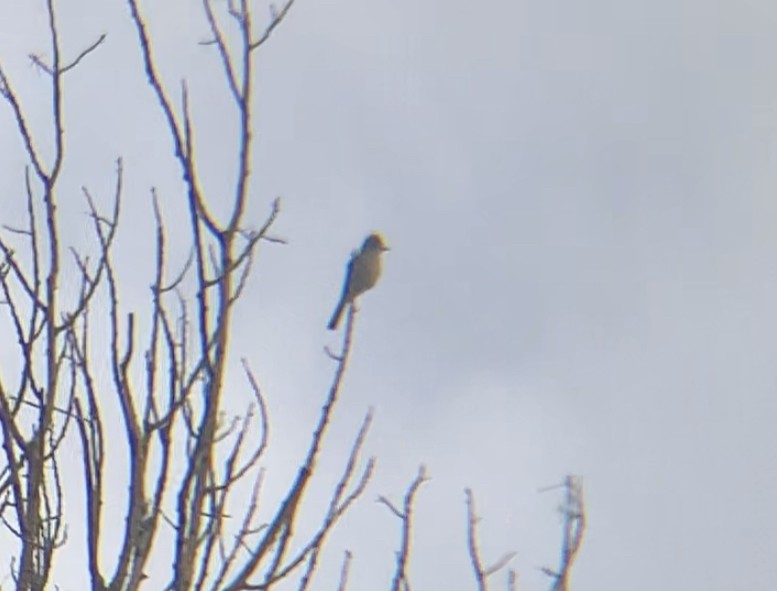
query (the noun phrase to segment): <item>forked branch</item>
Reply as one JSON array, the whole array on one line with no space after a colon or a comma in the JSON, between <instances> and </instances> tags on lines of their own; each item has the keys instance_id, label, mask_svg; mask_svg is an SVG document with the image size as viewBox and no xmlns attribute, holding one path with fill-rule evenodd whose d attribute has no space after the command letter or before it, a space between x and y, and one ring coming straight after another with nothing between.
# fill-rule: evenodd
<instances>
[{"instance_id":1,"label":"forked branch","mask_svg":"<svg viewBox=\"0 0 777 591\"><path fill-rule=\"evenodd\" d=\"M568 591L571 570L581 546L586 524L586 517L582 483L579 477L569 474L561 485L542 490L549 490L560 487L564 489L564 498L559 510L563 519L563 530L559 565L557 569L543 568L542 571L553 579L549 591Z\"/></svg>"},{"instance_id":2,"label":"forked branch","mask_svg":"<svg viewBox=\"0 0 777 591\"><path fill-rule=\"evenodd\" d=\"M486 591L488 588L487 579L492 575L504 568L514 557L516 553L511 551L505 554L490 566L484 566L480 553L479 544L477 538L477 525L480 520L476 513L474 495L470 489L465 490L467 510L467 531L468 551L472 568L476 582L479 591Z\"/></svg>"},{"instance_id":3,"label":"forked branch","mask_svg":"<svg viewBox=\"0 0 777 591\"><path fill-rule=\"evenodd\" d=\"M429 480L425 466L421 465L415 478L408 488L404 497L403 505L401 510L383 495L378 498L378 502L384 504L402 523L400 547L396 554L396 565L394 574L391 584L391 591L398 591L402 588L409 589L409 580L407 572L409 558L411 550L411 537L413 522L413 513L416 496L422 484Z\"/></svg>"}]
</instances>

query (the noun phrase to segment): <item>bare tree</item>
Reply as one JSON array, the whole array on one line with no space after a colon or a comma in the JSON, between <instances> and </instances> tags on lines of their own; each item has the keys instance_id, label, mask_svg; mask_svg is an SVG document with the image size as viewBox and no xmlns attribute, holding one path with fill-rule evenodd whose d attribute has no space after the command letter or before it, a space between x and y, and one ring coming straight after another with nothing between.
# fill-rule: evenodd
<instances>
[{"instance_id":1,"label":"bare tree","mask_svg":"<svg viewBox=\"0 0 777 591\"><path fill-rule=\"evenodd\" d=\"M259 519L259 502L264 474L260 463L268 446L269 423L263 391L246 358L241 361L246 387L254 402L239 416L225 419L224 406L231 327L260 245L284 242L272 232L281 207L278 198L271 203L264 222L254 230L246 219L252 157L255 57L294 6L289 0L260 27L247 0L201 1L210 36L202 45L217 53L239 131L234 148L238 156L226 214L214 214L215 197L203 189L186 80L173 90L161 78L146 18L137 0L126 0L149 87L164 118L185 189L178 198L189 236L190 259L176 267L168 251L169 227L154 189L150 190L156 253L147 270L153 277L148 308L142 314L123 305L114 252L125 197L124 164L118 159L110 207L102 209L88 188L81 189L94 242L90 250L73 249L62 240L60 172L66 159L63 98L68 74L101 48L105 34L88 43L74 56L63 55L54 0L45 1L51 58L30 57L45 79L51 98L51 134L34 134L21 97L0 60L0 95L10 109L29 165L24 170L26 217L19 226L5 226L0 241L3 320L15 336L15 361L0 369L0 423L3 459L0 463L0 519L16 546L6 553L16 590L36 591L53 587L52 569L57 551L67 540L61 453L67 440L79 443L80 466L67 477L82 479L86 520L85 560L92 589L99 591L135 590L144 583L148 559L163 546L171 557L165 590L208 590L269 589L295 576L300 590L309 588L328 535L366 488L376 460L360 458L373 413L365 415L326 506L311 534L299 534L294 526L310 488L349 359L355 315L351 307L340 351L331 354L335 370L305 456L269 522ZM426 476L422 468L408 491L401 511L382 499L404 525L392 589L409 589L408 568L413 501ZM112 453L125 453L128 470L122 531L105 511L115 486L111 480ZM470 552L479 588L485 589L485 578L508 563L509 555L487 569L481 566L474 530L474 501L468 492ZM68 299L59 287L64 273L78 277L78 296ZM108 347L94 341L95 325L107 323ZM345 553L339 588L345 590L352 554ZM122 438L107 417L109 410L119 409ZM225 33L227 25L237 29L237 49ZM561 565L567 573L580 540ZM102 356L107 358L109 379L101 378Z\"/></svg>"},{"instance_id":2,"label":"bare tree","mask_svg":"<svg viewBox=\"0 0 777 591\"><path fill-rule=\"evenodd\" d=\"M245 377L256 401L243 417L226 423L222 417L230 328L259 244L280 240L269 234L281 206L276 199L259 231L244 229L252 148L252 85L255 54L293 6L289 1L263 29L256 29L246 0L231 2L219 14L210 0L202 2L212 36L208 43L219 53L239 128L236 150L239 156L229 213L221 219L212 213L212 199L201 189L186 82L181 83L179 107L160 77L144 17L136 0L127 3L135 27L147 78L165 118L185 184L182 202L187 212L192 258L182 269L170 269L166 247L166 225L154 194L156 255L147 335L140 332L135 313L121 308L113 251L123 199L123 165L117 162L113 207L107 212L99 211L88 189L83 190L96 243L95 253L69 252L60 239L59 174L64 160L62 96L67 73L101 45L104 35L69 61L61 53L55 6L52 0L47 5L52 61L34 57L34 63L48 75L52 96L52 138L34 138L20 99L4 70L0 69L0 91L11 108L30 163L26 176L28 218L22 228L7 228L30 254L26 266L15 256L16 246L6 237L0 243L4 257L0 280L6 309L17 334L20 374L13 385L2 376L0 409L5 465L0 483L4 524L17 537L19 562L14 574L18 590L42 589L48 585L55 551L65 540L59 449L70 427L74 427L81 446L88 534L86 555L94 589L136 589L144 578L144 568L162 523L173 529L174 556L167 589L224 589L267 588L296 569L311 565L328 532L363 490L373 470L373 459L361 464L359 456L371 418L366 416L316 534L291 553L295 517L306 493L337 396L350 349L350 330L336 359L338 366L308 452L271 522L259 524L257 511L262 473L258 465L267 444L268 421L260 387L244 359ZM105 405L116 404L121 410L129 469L125 532L115 550L115 569L107 573L103 509L108 501ZM110 384L101 383L97 375L90 325L99 297L107 298L110 333ZM79 298L66 307L58 287L67 254L80 276ZM246 480L251 499L238 519L230 512L230 499ZM238 26L240 49L231 53L222 28L226 18ZM45 142L54 143L54 157L47 163L37 146ZM174 470L177 448L183 447L183 471ZM193 278L192 300L181 286ZM240 526L234 532L227 527L227 514Z\"/></svg>"}]
</instances>

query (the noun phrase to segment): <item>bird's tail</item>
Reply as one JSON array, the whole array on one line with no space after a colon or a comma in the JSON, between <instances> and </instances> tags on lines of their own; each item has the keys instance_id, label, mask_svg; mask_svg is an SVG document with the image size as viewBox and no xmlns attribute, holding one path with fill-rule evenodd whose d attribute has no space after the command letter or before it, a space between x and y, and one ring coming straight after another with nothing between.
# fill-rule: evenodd
<instances>
[{"instance_id":1,"label":"bird's tail","mask_svg":"<svg viewBox=\"0 0 777 591\"><path fill-rule=\"evenodd\" d=\"M346 298L344 297L340 299L340 300L329 322L328 327L329 330L337 330L343 312L346 304Z\"/></svg>"}]
</instances>

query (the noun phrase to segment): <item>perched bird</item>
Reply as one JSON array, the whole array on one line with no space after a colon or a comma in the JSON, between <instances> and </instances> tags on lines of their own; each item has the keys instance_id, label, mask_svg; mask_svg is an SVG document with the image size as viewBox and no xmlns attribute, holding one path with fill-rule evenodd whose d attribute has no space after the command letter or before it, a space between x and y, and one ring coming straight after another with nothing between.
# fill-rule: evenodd
<instances>
[{"instance_id":1,"label":"perched bird","mask_svg":"<svg viewBox=\"0 0 777 591\"><path fill-rule=\"evenodd\" d=\"M340 299L328 325L328 330L336 330L339 324L342 313L346 305L353 302L357 297L374 286L381 274L381 256L383 252L389 250L380 234L374 232L366 238L360 250L353 253L347 267L345 281Z\"/></svg>"}]
</instances>

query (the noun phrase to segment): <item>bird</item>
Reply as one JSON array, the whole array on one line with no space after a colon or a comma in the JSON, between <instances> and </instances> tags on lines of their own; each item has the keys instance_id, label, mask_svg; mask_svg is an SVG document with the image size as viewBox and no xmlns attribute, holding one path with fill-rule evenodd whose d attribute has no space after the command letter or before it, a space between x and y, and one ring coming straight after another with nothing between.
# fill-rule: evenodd
<instances>
[{"instance_id":1,"label":"bird","mask_svg":"<svg viewBox=\"0 0 777 591\"><path fill-rule=\"evenodd\" d=\"M336 330L339 324L342 313L346 305L353 302L360 295L374 286L381 275L381 254L389 249L380 233L371 233L364 241L360 250L353 252L346 268L346 274L341 296L328 325L328 330Z\"/></svg>"}]
</instances>

